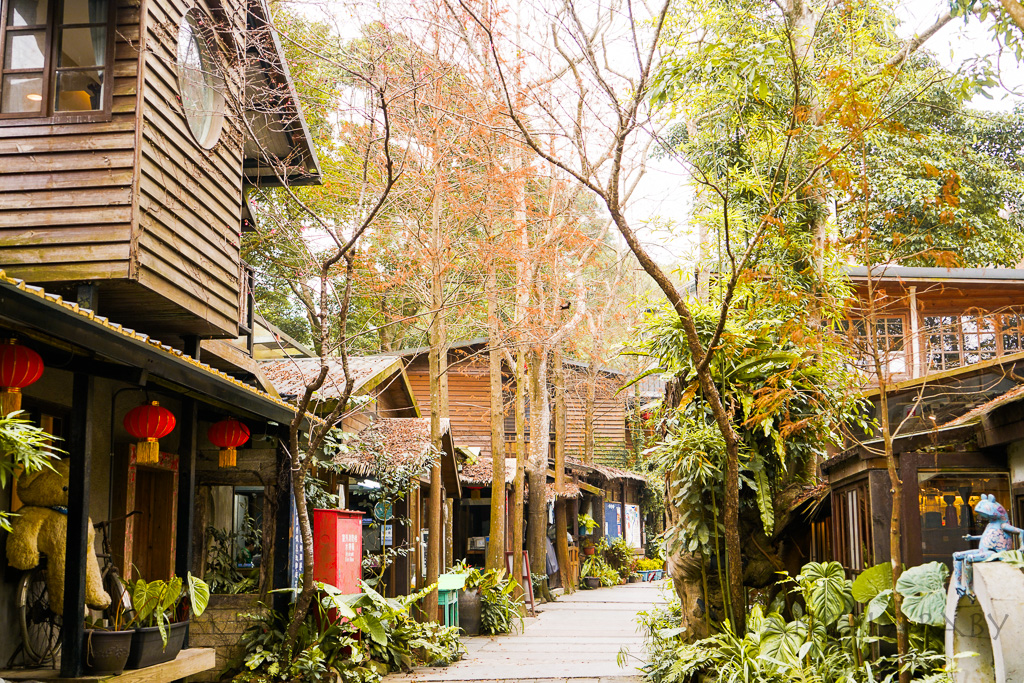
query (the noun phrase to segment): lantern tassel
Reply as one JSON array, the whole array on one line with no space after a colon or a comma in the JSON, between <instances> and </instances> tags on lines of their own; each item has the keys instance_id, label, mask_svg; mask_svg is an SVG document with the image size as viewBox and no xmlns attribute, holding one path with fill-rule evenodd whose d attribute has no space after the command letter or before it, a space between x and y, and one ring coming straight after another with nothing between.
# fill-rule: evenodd
<instances>
[{"instance_id":1,"label":"lantern tassel","mask_svg":"<svg viewBox=\"0 0 1024 683\"><path fill-rule=\"evenodd\" d=\"M0 392L0 417L5 417L10 414L19 411L21 408L22 395L20 389L16 387L9 387Z\"/></svg>"},{"instance_id":2,"label":"lantern tassel","mask_svg":"<svg viewBox=\"0 0 1024 683\"><path fill-rule=\"evenodd\" d=\"M149 439L138 442L136 448L136 460L138 464L154 464L159 463L160 455L159 442L154 439Z\"/></svg>"},{"instance_id":3,"label":"lantern tassel","mask_svg":"<svg viewBox=\"0 0 1024 683\"><path fill-rule=\"evenodd\" d=\"M219 450L219 467L225 468L226 467L235 467L237 459L237 448L228 448Z\"/></svg>"}]
</instances>

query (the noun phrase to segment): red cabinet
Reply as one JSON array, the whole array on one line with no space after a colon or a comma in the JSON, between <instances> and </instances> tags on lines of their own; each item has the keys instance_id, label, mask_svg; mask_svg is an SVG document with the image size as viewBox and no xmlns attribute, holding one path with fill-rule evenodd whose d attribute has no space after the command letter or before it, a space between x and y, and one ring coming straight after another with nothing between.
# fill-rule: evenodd
<instances>
[{"instance_id":1,"label":"red cabinet","mask_svg":"<svg viewBox=\"0 0 1024 683\"><path fill-rule=\"evenodd\" d=\"M313 515L314 557L314 580L335 586L345 594L361 592L359 581L361 577L362 549L362 512L356 511L328 509L315 509Z\"/></svg>"}]
</instances>

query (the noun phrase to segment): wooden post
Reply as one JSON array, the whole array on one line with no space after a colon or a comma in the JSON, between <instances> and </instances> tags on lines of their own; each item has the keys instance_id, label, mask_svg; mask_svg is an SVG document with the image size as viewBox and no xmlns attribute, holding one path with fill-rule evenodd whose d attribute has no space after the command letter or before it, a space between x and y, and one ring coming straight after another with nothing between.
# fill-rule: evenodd
<instances>
[{"instance_id":1,"label":"wooden post","mask_svg":"<svg viewBox=\"0 0 1024 683\"><path fill-rule=\"evenodd\" d=\"M452 567L454 563L454 499L446 496L444 506L445 547L445 561L443 569L446 571Z\"/></svg>"},{"instance_id":2,"label":"wooden post","mask_svg":"<svg viewBox=\"0 0 1024 683\"><path fill-rule=\"evenodd\" d=\"M65 567L65 584L62 620L62 651L60 673L62 678L77 678L83 674L83 647L87 545L89 521L91 462L93 443L91 431L93 420L93 377L77 371L73 376L72 395L72 407L66 446L69 458L69 473Z\"/></svg>"},{"instance_id":3,"label":"wooden post","mask_svg":"<svg viewBox=\"0 0 1024 683\"><path fill-rule=\"evenodd\" d=\"M428 522L427 573L425 584L429 586L436 583L438 579L441 555L442 529L442 512L443 488L440 461L432 466L430 475L431 487L429 500ZM438 619L437 609L438 601L438 594L435 587L424 599L424 608L427 620L434 621Z\"/></svg>"},{"instance_id":4,"label":"wooden post","mask_svg":"<svg viewBox=\"0 0 1024 683\"><path fill-rule=\"evenodd\" d=\"M193 522L195 510L195 468L197 453L197 405L195 399L187 398L182 401L181 415L178 422L180 430L178 480L177 523L177 534L175 566L175 574L183 578L193 569ZM183 647L188 647L188 626L186 626L186 633Z\"/></svg>"},{"instance_id":5,"label":"wooden post","mask_svg":"<svg viewBox=\"0 0 1024 683\"><path fill-rule=\"evenodd\" d=\"M274 529L272 586L275 590L292 588L291 571L292 562L291 551L292 546L291 537L293 518L292 476L291 465L286 449L288 431L286 426L280 430L276 451L277 469L276 494L276 513L274 517ZM273 593L273 609L281 614L286 615L292 598L290 592Z\"/></svg>"}]
</instances>

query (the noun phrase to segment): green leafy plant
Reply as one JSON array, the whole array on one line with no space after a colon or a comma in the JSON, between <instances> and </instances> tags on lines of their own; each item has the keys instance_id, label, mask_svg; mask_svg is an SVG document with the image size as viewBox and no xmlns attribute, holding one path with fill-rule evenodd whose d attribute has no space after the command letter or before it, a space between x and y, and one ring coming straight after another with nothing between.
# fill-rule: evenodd
<instances>
[{"instance_id":1,"label":"green leafy plant","mask_svg":"<svg viewBox=\"0 0 1024 683\"><path fill-rule=\"evenodd\" d=\"M521 630L523 625L522 616L523 607L522 598L515 595L517 583L512 577L506 577L505 570L490 570L483 572L477 569L473 569L468 572L465 586L467 590L479 589L481 598L481 632L490 635L509 633L516 629Z\"/></svg>"},{"instance_id":2,"label":"green leafy plant","mask_svg":"<svg viewBox=\"0 0 1024 683\"><path fill-rule=\"evenodd\" d=\"M6 488L8 480L12 480L20 473L30 474L45 468L52 469L51 460L64 451L52 446L56 438L26 419L23 410L6 416L0 415L0 489ZM17 515L0 509L0 529L11 532L11 518Z\"/></svg>"},{"instance_id":3,"label":"green leafy plant","mask_svg":"<svg viewBox=\"0 0 1024 683\"><path fill-rule=\"evenodd\" d=\"M620 577L617 571L611 567L600 553L592 555L586 556L580 570L581 584L583 579L588 578L596 578L600 580L602 586L613 586L620 582Z\"/></svg>"},{"instance_id":4,"label":"green leafy plant","mask_svg":"<svg viewBox=\"0 0 1024 683\"><path fill-rule=\"evenodd\" d=\"M255 592L258 586L259 569L255 568L245 571L238 568L238 562L234 552L235 536L228 530L210 526L206 529L209 542L204 578L213 594L241 594ZM247 517L246 524L253 520Z\"/></svg>"},{"instance_id":5,"label":"green leafy plant","mask_svg":"<svg viewBox=\"0 0 1024 683\"><path fill-rule=\"evenodd\" d=\"M585 513L578 515L578 524L580 528L585 530L585 535L591 534L597 528L598 524L590 514Z\"/></svg>"},{"instance_id":6,"label":"green leafy plant","mask_svg":"<svg viewBox=\"0 0 1024 683\"><path fill-rule=\"evenodd\" d=\"M396 598L386 598L362 582L363 593L348 595L329 585L318 583L315 608L302 624L294 648L288 648L286 633L288 618L269 609L247 616L254 622L243 634L241 641L246 651L241 659L230 664L226 672L234 680L264 683L300 681L312 683L377 683L388 672L406 670L420 663L449 663L460 658L464 650L458 638L458 629L430 622L420 623L411 616L411 608L431 590L432 586L413 594Z\"/></svg>"},{"instance_id":7,"label":"green leafy plant","mask_svg":"<svg viewBox=\"0 0 1024 683\"><path fill-rule=\"evenodd\" d=\"M624 538L619 537L606 547L603 552L604 557L610 567L618 573L620 578L628 577L632 571L635 558L634 549L626 542Z\"/></svg>"},{"instance_id":8,"label":"green leafy plant","mask_svg":"<svg viewBox=\"0 0 1024 683\"><path fill-rule=\"evenodd\" d=\"M134 614L132 624L143 627L158 627L165 648L167 644L168 628L173 619L185 617L179 610L182 599L187 596L189 600L190 614L197 617L202 615L209 602L210 590L205 581L194 576L189 572L185 580L180 577L173 577L170 581L158 580L149 582L139 579L131 583L129 588Z\"/></svg>"},{"instance_id":9,"label":"green leafy plant","mask_svg":"<svg viewBox=\"0 0 1024 683\"><path fill-rule=\"evenodd\" d=\"M694 643L685 642L681 604L674 595L666 606L641 615L648 657L643 667L647 680L657 683L689 683L696 680L711 683L742 681L773 683L800 681L819 683L892 683L902 667L920 681L948 683L943 653L926 647L930 642L923 639L906 660L888 656L873 657L878 643L893 643L893 639L878 634L865 615L857 615L856 603L869 603L889 589L878 569L854 586L838 563L807 563L795 577L783 577L782 587L788 588L796 599L789 619L780 612L782 601L769 608L754 604L747 615L745 635L739 637L729 622L722 623L719 633ZM931 589L932 569L923 572L915 587Z\"/></svg>"}]
</instances>

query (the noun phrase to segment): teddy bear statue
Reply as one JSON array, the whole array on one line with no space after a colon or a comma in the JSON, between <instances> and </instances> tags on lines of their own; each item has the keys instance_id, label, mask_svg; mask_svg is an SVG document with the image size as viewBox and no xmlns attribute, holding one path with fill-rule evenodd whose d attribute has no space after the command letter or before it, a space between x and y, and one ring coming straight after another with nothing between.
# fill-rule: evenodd
<instances>
[{"instance_id":1,"label":"teddy bear statue","mask_svg":"<svg viewBox=\"0 0 1024 683\"><path fill-rule=\"evenodd\" d=\"M987 523L982 535L964 535L963 539L969 541L978 540L980 545L977 549L955 552L953 556L954 564L953 581L959 596L973 596L973 563L991 561L997 553L1013 549L1011 534L1015 534L1020 538L1024 537L1024 531L1009 524L1007 510L990 494L982 494L980 500L974 508L974 514L982 521Z\"/></svg>"},{"instance_id":2,"label":"teddy bear statue","mask_svg":"<svg viewBox=\"0 0 1024 683\"><path fill-rule=\"evenodd\" d=\"M9 565L22 571L34 568L40 563L40 553L45 553L47 558L47 586L51 610L58 614L62 613L65 581L65 559L66 551L69 466L66 461L54 460L52 470L48 468L19 476L17 494L26 506L19 509L12 525L13 529L7 541L6 553ZM89 519L87 541L85 603L96 609L104 609L110 605L111 598L104 589L94 545L95 532Z\"/></svg>"}]
</instances>

